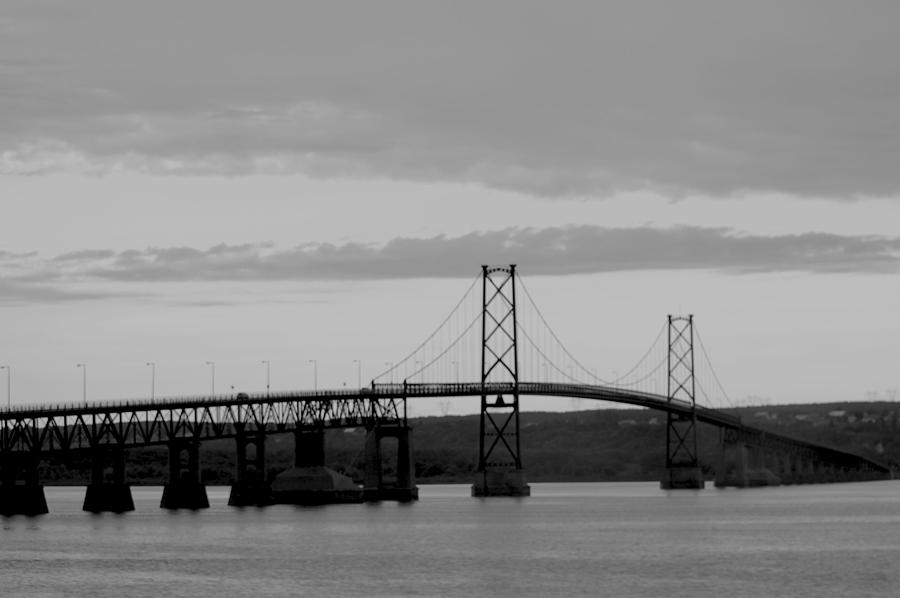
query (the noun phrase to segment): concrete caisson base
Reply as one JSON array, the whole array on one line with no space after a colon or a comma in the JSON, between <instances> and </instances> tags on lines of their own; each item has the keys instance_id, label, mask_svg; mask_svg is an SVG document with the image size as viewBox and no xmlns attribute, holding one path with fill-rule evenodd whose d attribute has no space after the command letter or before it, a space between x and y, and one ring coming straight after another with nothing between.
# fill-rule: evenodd
<instances>
[{"instance_id":1,"label":"concrete caisson base","mask_svg":"<svg viewBox=\"0 0 900 598\"><path fill-rule=\"evenodd\" d=\"M262 482L250 482L244 481L237 482L232 485L227 505L240 507L249 506L265 506L274 504L270 485Z\"/></svg>"},{"instance_id":2,"label":"concrete caisson base","mask_svg":"<svg viewBox=\"0 0 900 598\"><path fill-rule=\"evenodd\" d=\"M723 476L717 476L715 483L715 487L728 487L728 486L741 488L754 487L777 486L781 485L781 479L777 476L767 469L748 469L741 473L731 472L727 475Z\"/></svg>"},{"instance_id":3,"label":"concrete caisson base","mask_svg":"<svg viewBox=\"0 0 900 598\"><path fill-rule=\"evenodd\" d=\"M479 474L471 488L471 496L476 497L525 497L531 495L530 486L525 482L524 471L490 471Z\"/></svg>"},{"instance_id":4,"label":"concrete caisson base","mask_svg":"<svg viewBox=\"0 0 900 598\"><path fill-rule=\"evenodd\" d=\"M365 502L393 501L400 502L410 502L417 501L419 497L418 488L416 487L409 488L387 487L381 488L366 488L363 492L363 497Z\"/></svg>"},{"instance_id":5,"label":"concrete caisson base","mask_svg":"<svg viewBox=\"0 0 900 598\"><path fill-rule=\"evenodd\" d=\"M276 476L271 485L272 504L318 505L327 504L356 503L363 502L363 490L348 477L324 466L293 467Z\"/></svg>"},{"instance_id":6,"label":"concrete caisson base","mask_svg":"<svg viewBox=\"0 0 900 598\"><path fill-rule=\"evenodd\" d=\"M160 507L166 509L190 509L195 510L200 509L209 508L209 504L205 484L194 482L183 482L176 484L169 483L164 486Z\"/></svg>"},{"instance_id":7,"label":"concrete caisson base","mask_svg":"<svg viewBox=\"0 0 900 598\"><path fill-rule=\"evenodd\" d=\"M84 511L96 513L105 512L123 513L135 510L129 484L101 483L87 486L83 507Z\"/></svg>"},{"instance_id":8,"label":"concrete caisson base","mask_svg":"<svg viewBox=\"0 0 900 598\"><path fill-rule=\"evenodd\" d=\"M660 488L665 490L686 489L702 489L706 486L700 467L679 467L667 469L662 480L660 482Z\"/></svg>"},{"instance_id":9,"label":"concrete caisson base","mask_svg":"<svg viewBox=\"0 0 900 598\"><path fill-rule=\"evenodd\" d=\"M773 486L778 486L782 484L780 478L767 469L751 469L746 474L746 486L750 487Z\"/></svg>"},{"instance_id":10,"label":"concrete caisson base","mask_svg":"<svg viewBox=\"0 0 900 598\"><path fill-rule=\"evenodd\" d=\"M0 515L4 516L19 515L34 516L48 513L49 511L44 493L43 486L38 484L10 484L8 485L0 485Z\"/></svg>"}]
</instances>

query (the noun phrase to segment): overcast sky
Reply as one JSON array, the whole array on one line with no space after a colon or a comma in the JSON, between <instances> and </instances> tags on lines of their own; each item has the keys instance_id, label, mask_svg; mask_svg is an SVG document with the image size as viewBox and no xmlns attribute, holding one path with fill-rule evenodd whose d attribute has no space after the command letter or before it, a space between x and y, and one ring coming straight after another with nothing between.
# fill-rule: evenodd
<instances>
[{"instance_id":1,"label":"overcast sky","mask_svg":"<svg viewBox=\"0 0 900 598\"><path fill-rule=\"evenodd\" d=\"M194 394L208 391L213 360L219 389L262 390L268 359L274 388L310 388L316 359L319 387L355 384L357 359L366 379L407 353L445 317L484 263L516 263L546 317L584 363L606 375L626 370L640 357L669 313L693 313L730 399L778 403L889 398L900 386L900 10L895 2L475 2L158 2L9 0L0 5L0 335L0 364L11 365L14 403L81 400L82 372L75 364L88 363L88 399L132 398L150 394L150 362L157 363L157 394ZM531 400L525 408L571 408L570 401ZM477 403L462 401L451 412L473 411Z\"/></svg>"}]
</instances>

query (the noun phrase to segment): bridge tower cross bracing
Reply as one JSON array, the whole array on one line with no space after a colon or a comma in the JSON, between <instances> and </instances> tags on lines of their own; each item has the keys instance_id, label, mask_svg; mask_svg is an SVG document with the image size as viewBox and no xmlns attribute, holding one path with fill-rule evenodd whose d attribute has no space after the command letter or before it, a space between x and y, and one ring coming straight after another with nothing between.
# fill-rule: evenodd
<instances>
[{"instance_id":1,"label":"bridge tower cross bracing","mask_svg":"<svg viewBox=\"0 0 900 598\"><path fill-rule=\"evenodd\" d=\"M668 367L667 398L669 403L676 402L689 405L689 412L668 412L666 432L666 470L660 484L663 489L703 489L704 483L698 457L696 431L697 427L695 393L693 315L675 317L668 315Z\"/></svg>"},{"instance_id":2,"label":"bridge tower cross bracing","mask_svg":"<svg viewBox=\"0 0 900 598\"><path fill-rule=\"evenodd\" d=\"M478 467L471 494L476 497L497 496L529 496L530 488L525 481L521 457L519 410L518 332L517 328L515 282L516 270L514 264L507 267L482 266L482 290L481 395L479 453ZM512 383L513 395L505 400L501 394L489 399L484 385L493 382Z\"/></svg>"}]
</instances>

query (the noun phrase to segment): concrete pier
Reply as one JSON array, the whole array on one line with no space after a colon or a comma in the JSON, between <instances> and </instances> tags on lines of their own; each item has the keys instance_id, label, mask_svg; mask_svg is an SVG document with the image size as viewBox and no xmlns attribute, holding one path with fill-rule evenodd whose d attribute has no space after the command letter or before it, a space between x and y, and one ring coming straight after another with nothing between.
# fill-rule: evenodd
<instances>
[{"instance_id":1,"label":"concrete pier","mask_svg":"<svg viewBox=\"0 0 900 598\"><path fill-rule=\"evenodd\" d=\"M292 468L281 473L272 482L271 489L272 503L277 504L312 505L354 503L363 503L363 490L348 477L324 466L317 467L306 467Z\"/></svg>"},{"instance_id":2,"label":"concrete pier","mask_svg":"<svg viewBox=\"0 0 900 598\"><path fill-rule=\"evenodd\" d=\"M245 433L242 424L237 431L236 440L236 467L235 482L232 486L228 502L228 506L263 506L274 503L270 485L266 478L266 433L262 430L251 433ZM252 459L247 458L247 446L254 446L255 452Z\"/></svg>"},{"instance_id":3,"label":"concrete pier","mask_svg":"<svg viewBox=\"0 0 900 598\"><path fill-rule=\"evenodd\" d=\"M35 453L6 454L0 465L0 515L4 516L19 515L34 516L49 513L43 487L39 482L38 467L40 459L39 454Z\"/></svg>"},{"instance_id":4,"label":"concrete pier","mask_svg":"<svg viewBox=\"0 0 900 598\"><path fill-rule=\"evenodd\" d=\"M531 495L530 488L525 479L524 471L512 469L503 470L503 469L492 468L476 474L476 478L471 488L471 496L476 497L526 497Z\"/></svg>"},{"instance_id":5,"label":"concrete pier","mask_svg":"<svg viewBox=\"0 0 900 598\"><path fill-rule=\"evenodd\" d=\"M104 512L111 512L120 513L134 510L134 504L129 485L125 481L125 453L123 449L116 447L107 449L103 448L94 449L92 456L92 469L91 484L87 487L82 510L95 513ZM106 472L106 462L112 460L112 474L111 479L107 479Z\"/></svg>"},{"instance_id":6,"label":"concrete pier","mask_svg":"<svg viewBox=\"0 0 900 598\"><path fill-rule=\"evenodd\" d=\"M660 481L660 487L665 490L688 489L704 489L705 483L702 472L701 467L671 467L666 470L664 479Z\"/></svg>"},{"instance_id":7,"label":"concrete pier","mask_svg":"<svg viewBox=\"0 0 900 598\"><path fill-rule=\"evenodd\" d=\"M317 429L295 429L293 433L294 435L294 467L317 467L324 466L325 460L325 434L324 429L319 428Z\"/></svg>"},{"instance_id":8,"label":"concrete pier","mask_svg":"<svg viewBox=\"0 0 900 598\"><path fill-rule=\"evenodd\" d=\"M199 461L199 442L192 439L177 439L169 442L169 481L165 484L161 501L160 507L167 509L200 509L209 507L205 484L201 483ZM181 456L183 452L187 452L188 457L186 466L182 465Z\"/></svg>"},{"instance_id":9,"label":"concrete pier","mask_svg":"<svg viewBox=\"0 0 900 598\"><path fill-rule=\"evenodd\" d=\"M746 438L744 434L734 430L722 430L719 461L716 470L715 487L743 487L777 486L781 484L781 479L771 471L767 463L765 452L761 447L754 444L751 438Z\"/></svg>"},{"instance_id":10,"label":"concrete pier","mask_svg":"<svg viewBox=\"0 0 900 598\"><path fill-rule=\"evenodd\" d=\"M96 513L105 512L122 513L136 510L135 509L129 484L103 483L101 484L92 484L87 487L83 507L84 511Z\"/></svg>"},{"instance_id":11,"label":"concrete pier","mask_svg":"<svg viewBox=\"0 0 900 598\"><path fill-rule=\"evenodd\" d=\"M418 500L418 489L414 481L414 473L412 466L411 428L407 426L387 426L371 428L367 432L365 450L365 481L363 494L366 501L378 501L387 500L403 502ZM396 479L387 479L382 469L383 459L381 442L386 438L395 438L397 443Z\"/></svg>"},{"instance_id":12,"label":"concrete pier","mask_svg":"<svg viewBox=\"0 0 900 598\"><path fill-rule=\"evenodd\" d=\"M6 484L0 485L0 515L4 516L19 515L34 516L48 513L49 511L44 493L43 485L37 484L25 484Z\"/></svg>"},{"instance_id":13,"label":"concrete pier","mask_svg":"<svg viewBox=\"0 0 900 598\"><path fill-rule=\"evenodd\" d=\"M279 474L271 483L271 495L273 503L280 504L315 505L349 503L358 503L363 501L363 491L352 479L325 466L325 438L324 429L299 429L294 431L295 444L294 467Z\"/></svg>"}]
</instances>

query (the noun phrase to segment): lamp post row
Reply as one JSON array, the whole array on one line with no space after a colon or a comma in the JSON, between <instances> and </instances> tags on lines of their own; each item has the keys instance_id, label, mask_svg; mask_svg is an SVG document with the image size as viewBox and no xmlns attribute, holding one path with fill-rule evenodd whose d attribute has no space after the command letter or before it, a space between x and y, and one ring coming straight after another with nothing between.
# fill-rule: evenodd
<instances>
[{"instance_id":1,"label":"lamp post row","mask_svg":"<svg viewBox=\"0 0 900 598\"><path fill-rule=\"evenodd\" d=\"M155 399L155 388L156 366L156 362L147 362L146 365L151 367L152 371L151 380L151 401Z\"/></svg>"},{"instance_id":2,"label":"lamp post row","mask_svg":"<svg viewBox=\"0 0 900 598\"><path fill-rule=\"evenodd\" d=\"M11 366L7 364L1 364L0 370L6 370L7 384L7 408L11 409ZM146 366L151 367L151 400L155 400L156 362L146 362ZM87 367L86 363L77 363L76 367L82 369L83 402L87 404L86 384L87 374ZM269 396L270 392L270 360L262 360L261 363L266 365L266 395ZM211 394L215 395L215 361L206 361L205 364L211 366ZM314 381L314 390L316 393L318 388L317 371L317 359L312 359L308 361L313 365ZM357 366L357 387L361 387L361 367L362 361L357 359L352 360Z\"/></svg>"},{"instance_id":3,"label":"lamp post row","mask_svg":"<svg viewBox=\"0 0 900 598\"><path fill-rule=\"evenodd\" d=\"M7 403L8 411L11 407L11 365L0 365L0 369L5 369L7 373Z\"/></svg>"},{"instance_id":4,"label":"lamp post row","mask_svg":"<svg viewBox=\"0 0 900 598\"><path fill-rule=\"evenodd\" d=\"M268 399L270 392L270 360L262 360L261 363L266 365L266 395Z\"/></svg>"},{"instance_id":5,"label":"lamp post row","mask_svg":"<svg viewBox=\"0 0 900 598\"><path fill-rule=\"evenodd\" d=\"M76 367L81 368L83 373L83 400L85 404L87 404L86 393L86 377L87 367L85 363L76 364Z\"/></svg>"},{"instance_id":6,"label":"lamp post row","mask_svg":"<svg viewBox=\"0 0 900 598\"><path fill-rule=\"evenodd\" d=\"M313 365L314 381L314 392L317 393L317 386L318 388L317 380L317 360L316 359L312 359L307 361Z\"/></svg>"}]
</instances>

